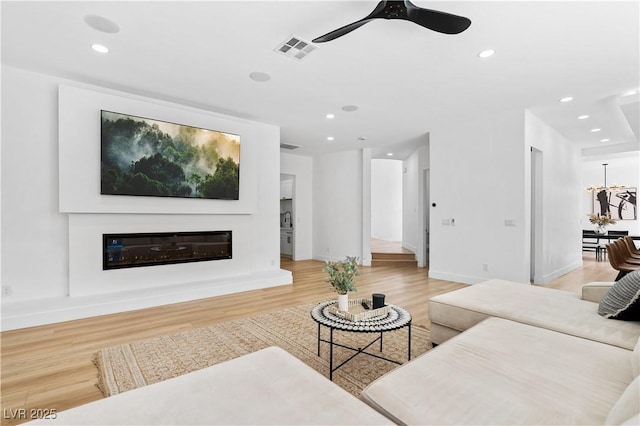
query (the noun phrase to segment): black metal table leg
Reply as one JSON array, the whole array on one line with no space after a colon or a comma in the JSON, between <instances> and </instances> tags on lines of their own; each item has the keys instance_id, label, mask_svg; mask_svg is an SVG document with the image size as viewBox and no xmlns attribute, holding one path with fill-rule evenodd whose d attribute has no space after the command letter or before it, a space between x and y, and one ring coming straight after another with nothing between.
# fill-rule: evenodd
<instances>
[{"instance_id":1,"label":"black metal table leg","mask_svg":"<svg viewBox=\"0 0 640 426\"><path fill-rule=\"evenodd\" d=\"M411 322L409 322L408 327L408 359L410 362L411 358Z\"/></svg>"},{"instance_id":2,"label":"black metal table leg","mask_svg":"<svg viewBox=\"0 0 640 426\"><path fill-rule=\"evenodd\" d=\"M333 370L333 329L334 328L330 327L330 356L329 354L330 362L330 379L332 382Z\"/></svg>"},{"instance_id":3,"label":"black metal table leg","mask_svg":"<svg viewBox=\"0 0 640 426\"><path fill-rule=\"evenodd\" d=\"M320 327L320 323L318 323L317 341L317 348L318 356L320 356L320 341L321 343L320 336L320 331L321 333Z\"/></svg>"}]
</instances>

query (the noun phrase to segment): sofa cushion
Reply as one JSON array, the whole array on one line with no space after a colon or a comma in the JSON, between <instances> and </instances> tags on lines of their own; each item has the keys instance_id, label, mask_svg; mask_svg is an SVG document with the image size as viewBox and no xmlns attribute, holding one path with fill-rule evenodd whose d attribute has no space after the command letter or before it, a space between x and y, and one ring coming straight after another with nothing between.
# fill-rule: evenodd
<instances>
[{"instance_id":1,"label":"sofa cushion","mask_svg":"<svg viewBox=\"0 0 640 426\"><path fill-rule=\"evenodd\" d=\"M207 425L256 424L293 425L308 424L390 424L390 421L292 355L280 348L272 347L184 375L139 388L58 413L56 419L42 419L31 422L38 424L91 425L198 424Z\"/></svg>"},{"instance_id":2,"label":"sofa cushion","mask_svg":"<svg viewBox=\"0 0 640 426\"><path fill-rule=\"evenodd\" d=\"M632 363L632 372L635 377L639 376L640 374L640 340L639 338L633 350L633 355L631 359Z\"/></svg>"},{"instance_id":3,"label":"sofa cushion","mask_svg":"<svg viewBox=\"0 0 640 426\"><path fill-rule=\"evenodd\" d=\"M582 300L584 300L596 303L600 303L603 298L610 289L613 286L614 282L591 282L582 286Z\"/></svg>"},{"instance_id":4,"label":"sofa cushion","mask_svg":"<svg viewBox=\"0 0 640 426\"><path fill-rule=\"evenodd\" d=\"M624 424L634 417L640 415L640 377L636 377L634 381L630 384L620 397L612 409L607 417L606 422L607 425L619 425Z\"/></svg>"},{"instance_id":5,"label":"sofa cushion","mask_svg":"<svg viewBox=\"0 0 640 426\"><path fill-rule=\"evenodd\" d=\"M599 304L598 313L606 318L631 321L640 321L640 269L627 274L613 285Z\"/></svg>"},{"instance_id":6,"label":"sofa cushion","mask_svg":"<svg viewBox=\"0 0 640 426\"><path fill-rule=\"evenodd\" d=\"M502 280L494 279L433 297L429 302L429 317L431 322L458 331L464 331L488 317L499 317L617 346L631 350L640 336L640 323L632 322L612 321L597 315L598 304L580 299L579 295L574 293ZM434 340L435 344L443 342Z\"/></svg>"},{"instance_id":7,"label":"sofa cushion","mask_svg":"<svg viewBox=\"0 0 640 426\"><path fill-rule=\"evenodd\" d=\"M373 382L363 391L362 399L400 424L603 424L612 407L633 379L629 360L632 351L498 318L490 318Z\"/></svg>"},{"instance_id":8,"label":"sofa cushion","mask_svg":"<svg viewBox=\"0 0 640 426\"><path fill-rule=\"evenodd\" d=\"M634 416L621 424L624 426L636 426L640 425L640 413Z\"/></svg>"}]
</instances>

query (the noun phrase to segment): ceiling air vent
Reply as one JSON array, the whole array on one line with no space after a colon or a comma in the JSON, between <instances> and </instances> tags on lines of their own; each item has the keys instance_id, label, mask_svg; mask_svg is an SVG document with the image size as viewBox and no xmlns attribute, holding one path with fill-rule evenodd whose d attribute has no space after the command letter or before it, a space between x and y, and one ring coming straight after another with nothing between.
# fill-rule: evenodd
<instances>
[{"instance_id":1,"label":"ceiling air vent","mask_svg":"<svg viewBox=\"0 0 640 426\"><path fill-rule=\"evenodd\" d=\"M315 50L317 49L317 47L297 36L291 35L284 42L280 44L273 50L280 53L293 59L300 60L304 58Z\"/></svg>"},{"instance_id":2,"label":"ceiling air vent","mask_svg":"<svg viewBox=\"0 0 640 426\"><path fill-rule=\"evenodd\" d=\"M294 150L300 147L300 146L290 144L282 143L280 144L280 148L290 150Z\"/></svg>"}]
</instances>

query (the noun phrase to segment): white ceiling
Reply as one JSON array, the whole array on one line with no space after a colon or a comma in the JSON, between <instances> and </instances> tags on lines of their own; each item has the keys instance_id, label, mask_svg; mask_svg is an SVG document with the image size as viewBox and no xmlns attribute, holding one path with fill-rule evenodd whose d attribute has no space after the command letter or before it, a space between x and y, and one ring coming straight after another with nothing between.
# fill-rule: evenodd
<instances>
[{"instance_id":1,"label":"white ceiling","mask_svg":"<svg viewBox=\"0 0 640 426\"><path fill-rule=\"evenodd\" d=\"M316 1L80 2L2 2L2 64L275 124L281 127L281 142L302 146L291 153L312 155L371 146L374 157L393 151L397 159L426 139L424 135L440 126L454 125L503 110L531 108L535 113L585 150L638 150L638 95L620 97L625 93L640 86L640 10L638 1L533 2L509 1L413 1L417 5L471 18L471 28L459 35L442 35L406 21L377 20L333 41L315 45L319 48L300 62L273 51L292 34L309 40L368 15L378 2L374 1ZM114 35L98 31L84 23L85 15L99 15L118 24L120 31ZM253 71L270 74L269 82L255 82L248 77ZM111 49L107 55L90 50L91 43L102 43ZM487 59L477 58L478 51L492 47L498 53ZM357 112L343 112L344 105L358 105ZM563 96L574 96L574 102L558 103ZM576 119L581 114L591 115L586 121ZM337 115L332 121L325 118L327 112ZM598 133L589 132L594 126L603 129Z\"/></svg>"}]
</instances>

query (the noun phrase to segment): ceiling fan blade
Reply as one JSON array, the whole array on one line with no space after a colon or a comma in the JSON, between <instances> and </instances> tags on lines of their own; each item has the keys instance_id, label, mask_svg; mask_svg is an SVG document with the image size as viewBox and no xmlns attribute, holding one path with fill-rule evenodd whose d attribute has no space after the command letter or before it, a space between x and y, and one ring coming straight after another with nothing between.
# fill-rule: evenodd
<instances>
[{"instance_id":1,"label":"ceiling fan blade","mask_svg":"<svg viewBox=\"0 0 640 426\"><path fill-rule=\"evenodd\" d=\"M349 33L350 32L369 22L371 19L366 18L352 23L330 32L322 36L316 38L311 41L314 43L318 43L327 42L335 39Z\"/></svg>"},{"instance_id":2,"label":"ceiling fan blade","mask_svg":"<svg viewBox=\"0 0 640 426\"><path fill-rule=\"evenodd\" d=\"M417 7L408 0L404 1L407 8L408 19L415 23L431 30L446 34L458 34L464 31L472 24L468 18L443 12Z\"/></svg>"},{"instance_id":3,"label":"ceiling fan blade","mask_svg":"<svg viewBox=\"0 0 640 426\"><path fill-rule=\"evenodd\" d=\"M330 32L311 41L314 43L320 43L330 41L342 36L358 28L374 19L379 17L379 13L386 7L387 2L388 1L384 0L379 1L379 2L371 13L362 19L352 23Z\"/></svg>"},{"instance_id":4,"label":"ceiling fan blade","mask_svg":"<svg viewBox=\"0 0 640 426\"><path fill-rule=\"evenodd\" d=\"M381 0L373 11L366 17L312 40L313 43L320 43L330 41L342 36L358 28L374 19L399 19L408 20L426 28L442 33L449 34L457 34L463 32L470 26L471 22L468 18L433 10L422 8L415 5L408 0Z\"/></svg>"}]
</instances>

